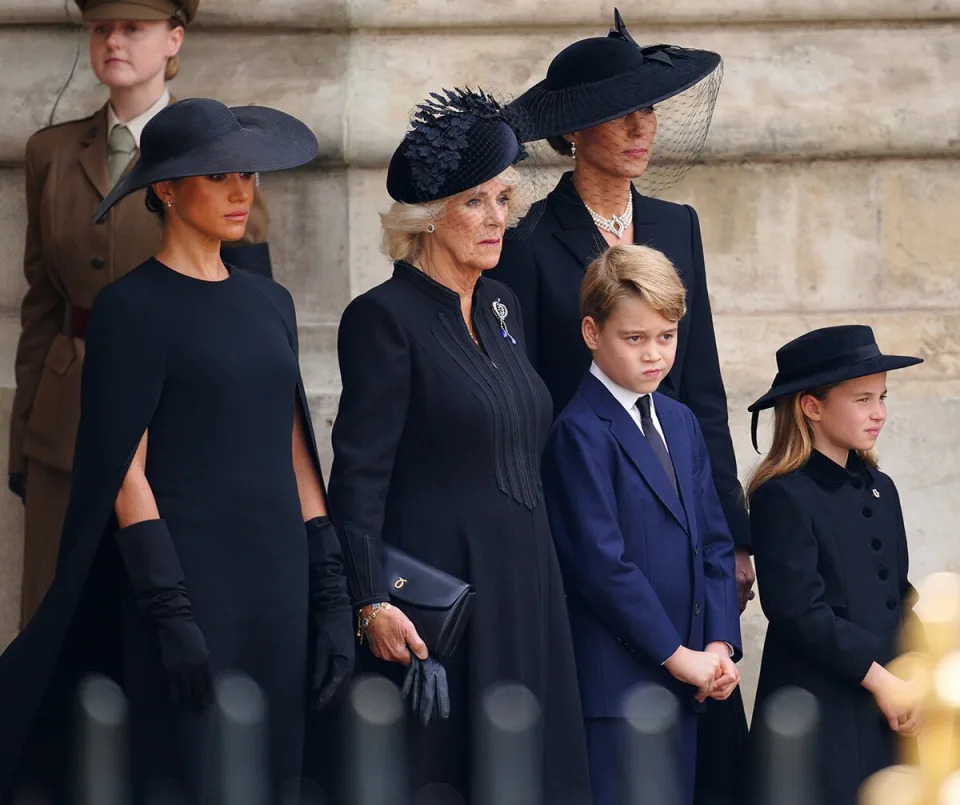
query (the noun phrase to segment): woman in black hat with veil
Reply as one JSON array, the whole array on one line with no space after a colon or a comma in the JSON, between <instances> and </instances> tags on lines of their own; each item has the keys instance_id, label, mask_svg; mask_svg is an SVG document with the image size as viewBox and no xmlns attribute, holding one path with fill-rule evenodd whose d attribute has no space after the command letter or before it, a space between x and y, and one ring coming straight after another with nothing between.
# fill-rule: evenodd
<instances>
[{"instance_id":1,"label":"woman in black hat with veil","mask_svg":"<svg viewBox=\"0 0 960 805\"><path fill-rule=\"evenodd\" d=\"M580 333L579 291L587 264L609 246L625 242L646 245L663 252L678 269L687 291L688 313L679 324L676 363L659 390L689 406L697 417L709 450L715 484L737 549L737 577L741 611L752 596L753 572L749 554L749 529L728 425L726 395L720 371L696 210L653 197L678 181L702 151L722 76L722 60L716 53L664 45L638 46L615 11L615 24L608 36L577 40L552 60L545 78L513 101L529 123L524 140L545 139L557 153L573 160L573 170L565 173L554 190L533 211L522 227L535 227L532 236L506 244L499 266L490 274L513 288L523 309L528 353L553 396L555 415L569 402L591 360ZM740 691L725 702L709 702L698 736L699 744L712 749L698 754L697 797L704 803L742 802L747 728Z\"/></svg>"},{"instance_id":2,"label":"woman in black hat with veil","mask_svg":"<svg viewBox=\"0 0 960 805\"><path fill-rule=\"evenodd\" d=\"M128 699L134 799L140 803L164 791L189 804L209 801L214 780L211 701L215 674L239 669L257 681L266 698L269 784L274 792L300 776L306 708L329 704L351 673L353 655L352 624L338 541L329 517L298 360L294 305L287 290L264 277L237 270L220 259L220 242L242 236L253 200L256 172L295 168L316 156L316 139L306 126L286 114L263 107L228 108L215 100L193 99L172 104L157 114L144 128L140 159L99 205L97 220L129 193L147 187L146 206L163 221L163 243L157 254L99 293L89 324L73 485L56 578L36 617L0 659L1 712L0 795L42 784L54 802L73 802L63 775L71 703L78 679L96 669L119 681Z\"/></svg>"}]
</instances>

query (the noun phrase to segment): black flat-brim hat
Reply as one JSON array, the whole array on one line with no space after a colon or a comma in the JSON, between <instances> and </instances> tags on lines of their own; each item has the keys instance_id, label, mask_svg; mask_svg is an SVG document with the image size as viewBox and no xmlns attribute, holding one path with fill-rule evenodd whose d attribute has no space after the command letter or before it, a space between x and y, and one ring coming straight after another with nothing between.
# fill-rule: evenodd
<instances>
[{"instance_id":1,"label":"black flat-brim hat","mask_svg":"<svg viewBox=\"0 0 960 805\"><path fill-rule=\"evenodd\" d=\"M664 44L640 47L627 31L619 12L615 10L615 26L606 37L596 37L577 41L563 50L552 60L545 78L518 97L511 105L520 108L526 121L520 134L524 142L558 136L582 130L623 117L635 111L651 107L693 87L721 66L721 55L711 51L682 48Z\"/></svg>"},{"instance_id":2,"label":"black flat-brim hat","mask_svg":"<svg viewBox=\"0 0 960 805\"><path fill-rule=\"evenodd\" d=\"M318 148L317 140L309 128L295 117L271 108L258 106L228 107L214 99L194 98L170 104L153 117L143 129L140 146L140 157L126 175L106 196L96 210L94 220L102 221L111 207L124 197L157 182L194 176L241 172L254 173L284 170L305 164L316 156Z\"/></svg>"},{"instance_id":3,"label":"black flat-brim hat","mask_svg":"<svg viewBox=\"0 0 960 805\"><path fill-rule=\"evenodd\" d=\"M848 380L903 368L921 363L923 359L917 357L882 354L876 342L872 328L862 325L842 325L813 330L789 342L777 350L776 356L778 371L771 387L766 393L750 405L747 410L753 413L752 424L753 447L757 449L757 425L759 411L772 407L780 398L800 392Z\"/></svg>"}]
</instances>

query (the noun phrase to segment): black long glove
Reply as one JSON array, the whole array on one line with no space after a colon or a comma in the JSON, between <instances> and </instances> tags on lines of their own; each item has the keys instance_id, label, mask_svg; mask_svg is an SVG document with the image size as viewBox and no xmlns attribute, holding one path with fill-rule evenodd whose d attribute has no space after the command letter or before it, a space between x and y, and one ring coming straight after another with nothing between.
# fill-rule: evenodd
<instances>
[{"instance_id":1,"label":"black long glove","mask_svg":"<svg viewBox=\"0 0 960 805\"><path fill-rule=\"evenodd\" d=\"M451 711L447 678L444 666L431 654L426 660L421 660L411 653L411 661L403 686L402 693L405 698L410 697L413 712L418 715L423 726L428 726L435 712L443 720L448 719Z\"/></svg>"},{"instance_id":2,"label":"black long glove","mask_svg":"<svg viewBox=\"0 0 960 805\"><path fill-rule=\"evenodd\" d=\"M156 625L162 663L167 677L170 700L176 705L199 710L208 705L212 698L212 670L205 640L194 618L180 562L166 523L162 518L140 522L117 531L115 537L130 579L139 610Z\"/></svg>"},{"instance_id":3,"label":"black long glove","mask_svg":"<svg viewBox=\"0 0 960 805\"><path fill-rule=\"evenodd\" d=\"M25 503L27 484L27 476L26 472L16 472L8 474L8 486L11 492L18 496L24 504Z\"/></svg>"},{"instance_id":4,"label":"black long glove","mask_svg":"<svg viewBox=\"0 0 960 805\"><path fill-rule=\"evenodd\" d=\"M309 557L309 587L310 611L316 634L314 658L310 689L310 707L315 712L321 711L337 700L345 691L353 672L355 660L355 643L352 613L343 566L341 548L334 525L328 517L316 517L305 523Z\"/></svg>"}]
</instances>

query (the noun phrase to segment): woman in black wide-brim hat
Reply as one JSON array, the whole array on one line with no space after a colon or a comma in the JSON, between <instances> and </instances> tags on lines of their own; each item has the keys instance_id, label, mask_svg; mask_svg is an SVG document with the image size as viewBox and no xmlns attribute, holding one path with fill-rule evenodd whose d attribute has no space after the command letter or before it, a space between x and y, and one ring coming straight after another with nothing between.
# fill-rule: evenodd
<instances>
[{"instance_id":1,"label":"woman in black wide-brim hat","mask_svg":"<svg viewBox=\"0 0 960 805\"><path fill-rule=\"evenodd\" d=\"M472 584L476 592L472 614L456 652L441 658L450 692L408 719L408 777L413 791L426 788L416 802L490 802L473 770L479 754L477 718L485 694L498 682L525 684L539 702L542 743L530 759L542 773L543 802L559 805L589 801L585 743L570 630L559 567L548 524L539 469L540 458L551 419L550 396L525 355L523 321L513 292L483 274L497 263L507 227L524 203L526 172L511 167L524 156L510 116L482 91L439 92L418 107L411 127L391 159L386 188L395 203L382 216L384 249L394 262L393 277L350 302L339 323L338 354L343 388L332 436L334 456L329 501L343 541L349 581L363 639L358 661L365 670L382 673L400 683L434 649L405 612L403 582L385 571L385 548L400 548L420 562ZM380 758L362 759L376 775Z\"/></svg>"},{"instance_id":2,"label":"woman in black wide-brim hat","mask_svg":"<svg viewBox=\"0 0 960 805\"><path fill-rule=\"evenodd\" d=\"M814 330L786 344L777 353L778 373L770 390L752 404L754 444L758 411L774 408L773 441L747 485L761 605L768 621L755 710L761 714L769 697L784 686L799 686L819 699L818 779L804 780L813 801L827 805L855 805L858 787L869 775L895 762L895 736L912 737L918 726L918 714L905 693L907 684L883 668L896 656L899 634L912 613L915 593L908 580L908 548L899 499L893 480L878 470L874 446L886 419L886 373L920 363L920 358L881 354L869 326L847 325Z\"/></svg>"},{"instance_id":3,"label":"woman in black wide-brim hat","mask_svg":"<svg viewBox=\"0 0 960 805\"><path fill-rule=\"evenodd\" d=\"M295 168L316 156L316 139L306 126L286 114L263 107L228 108L215 100L195 99L174 103L157 114L143 130L140 158L97 208L98 221L125 196L146 187L146 205L162 221L162 245L155 255L99 293L89 323L74 478L56 577L34 620L0 658L0 746L0 787L6 796L18 788L48 788L53 802L75 802L79 794L66 788L62 765L69 750L71 702L79 678L96 669L121 683L128 701L134 800L141 803L152 788L172 788L184 803L208 802L216 780L211 700L215 675L232 668L252 676L265 693L269 782L274 792L299 777L307 707L321 708L334 698L353 668L352 624L338 541L329 519L307 403L299 371L294 306L288 292L272 281L222 262L220 244L242 235L253 200L256 172Z\"/></svg>"},{"instance_id":4,"label":"woman in black wide-brim hat","mask_svg":"<svg viewBox=\"0 0 960 805\"><path fill-rule=\"evenodd\" d=\"M530 357L553 396L555 415L569 402L591 361L580 331L579 293L586 266L611 244L630 243L651 246L666 254L679 271L687 292L688 312L679 324L676 362L659 389L690 407L697 417L709 451L716 487L736 546L738 592L742 611L751 596L754 576L749 554L749 529L728 424L726 395L720 371L698 218L694 208L654 198L676 182L701 154L722 77L722 58L715 52L664 45L638 46L617 12L609 35L576 41L554 57L545 77L513 102L526 120L525 140L543 139L574 166L534 212L541 216L530 238L507 244L494 276L513 288L523 308ZM727 702L709 702L698 733L697 797L705 803L742 802L747 727L739 688Z\"/></svg>"}]
</instances>

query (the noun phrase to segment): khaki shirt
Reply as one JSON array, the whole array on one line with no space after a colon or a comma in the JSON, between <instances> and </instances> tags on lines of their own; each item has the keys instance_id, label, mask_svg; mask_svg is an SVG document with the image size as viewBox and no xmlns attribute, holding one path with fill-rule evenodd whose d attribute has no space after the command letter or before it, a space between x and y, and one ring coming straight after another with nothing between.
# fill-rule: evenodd
<instances>
[{"instance_id":1,"label":"khaki shirt","mask_svg":"<svg viewBox=\"0 0 960 805\"><path fill-rule=\"evenodd\" d=\"M11 419L9 473L25 471L26 455L66 472L72 470L73 452L80 412L80 382L84 342L71 336L70 307L90 309L99 290L155 254L162 242L159 219L145 209L143 190L122 199L101 224L93 224L94 211L108 190L107 153L107 105L91 116L40 130L29 139L26 150L27 226L24 269L28 287L21 310L22 329L16 356L16 391ZM268 214L262 196L258 191L241 245L267 242Z\"/></svg>"}]
</instances>

